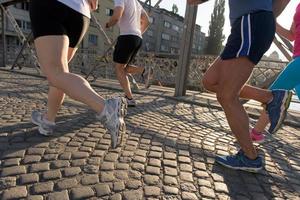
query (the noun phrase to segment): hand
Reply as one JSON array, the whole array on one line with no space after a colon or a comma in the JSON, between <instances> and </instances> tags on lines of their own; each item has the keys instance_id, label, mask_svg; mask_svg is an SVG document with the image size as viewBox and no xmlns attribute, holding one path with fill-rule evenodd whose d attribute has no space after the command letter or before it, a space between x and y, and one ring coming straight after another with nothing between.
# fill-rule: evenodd
<instances>
[{"instance_id":1,"label":"hand","mask_svg":"<svg viewBox=\"0 0 300 200\"><path fill-rule=\"evenodd\" d=\"M203 3L209 0L187 0L187 3L190 5L195 5Z\"/></svg>"},{"instance_id":2,"label":"hand","mask_svg":"<svg viewBox=\"0 0 300 200\"><path fill-rule=\"evenodd\" d=\"M97 10L98 8L98 0L88 0L88 2L90 6L91 11Z\"/></svg>"}]
</instances>

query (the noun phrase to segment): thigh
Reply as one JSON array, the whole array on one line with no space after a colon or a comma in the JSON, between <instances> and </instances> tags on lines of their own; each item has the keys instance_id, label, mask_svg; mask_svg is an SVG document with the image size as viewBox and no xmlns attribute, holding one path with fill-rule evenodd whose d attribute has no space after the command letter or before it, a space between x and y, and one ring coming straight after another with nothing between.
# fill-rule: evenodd
<instances>
[{"instance_id":1,"label":"thigh","mask_svg":"<svg viewBox=\"0 0 300 200\"><path fill-rule=\"evenodd\" d=\"M37 53L38 58L41 65L42 70L45 74L48 77L55 74L63 72L68 72L68 50L69 42L68 37L63 35L64 36L45 36L39 37L34 41Z\"/></svg>"},{"instance_id":2,"label":"thigh","mask_svg":"<svg viewBox=\"0 0 300 200\"><path fill-rule=\"evenodd\" d=\"M249 78L252 72L254 65L252 61L251 61L246 57L239 57L241 58L237 58L225 60L220 60L217 66L216 67L218 71L218 84L217 93L228 93L228 95L239 95L240 92L243 87Z\"/></svg>"}]
</instances>

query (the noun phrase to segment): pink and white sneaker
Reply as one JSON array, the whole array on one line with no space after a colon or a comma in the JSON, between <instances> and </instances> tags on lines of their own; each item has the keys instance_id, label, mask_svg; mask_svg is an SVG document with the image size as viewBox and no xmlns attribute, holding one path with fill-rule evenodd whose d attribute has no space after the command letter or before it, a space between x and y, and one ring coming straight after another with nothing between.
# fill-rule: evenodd
<instances>
[{"instance_id":1,"label":"pink and white sneaker","mask_svg":"<svg viewBox=\"0 0 300 200\"><path fill-rule=\"evenodd\" d=\"M264 142L265 138L264 134L260 132L258 132L254 129L252 129L250 133L250 136L253 142L260 144Z\"/></svg>"}]
</instances>

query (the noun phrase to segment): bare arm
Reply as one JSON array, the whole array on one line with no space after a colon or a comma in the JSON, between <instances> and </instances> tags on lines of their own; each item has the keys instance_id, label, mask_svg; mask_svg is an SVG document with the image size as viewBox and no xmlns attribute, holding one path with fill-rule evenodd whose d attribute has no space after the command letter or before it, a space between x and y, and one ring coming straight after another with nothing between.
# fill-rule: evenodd
<instances>
[{"instance_id":1,"label":"bare arm","mask_svg":"<svg viewBox=\"0 0 300 200\"><path fill-rule=\"evenodd\" d=\"M291 0L273 0L273 12L275 17L277 18L282 12L286 7L290 1Z\"/></svg>"},{"instance_id":2,"label":"bare arm","mask_svg":"<svg viewBox=\"0 0 300 200\"><path fill-rule=\"evenodd\" d=\"M92 11L96 10L98 7L98 0L88 0L89 5L91 10Z\"/></svg>"},{"instance_id":3,"label":"bare arm","mask_svg":"<svg viewBox=\"0 0 300 200\"><path fill-rule=\"evenodd\" d=\"M142 34L146 31L149 26L150 22L149 24L149 17L148 15L144 10L141 15L141 32Z\"/></svg>"},{"instance_id":4,"label":"bare arm","mask_svg":"<svg viewBox=\"0 0 300 200\"><path fill-rule=\"evenodd\" d=\"M291 41L294 41L295 39L295 25L293 22L290 28L290 30L287 29L283 27L279 24L277 22L276 27L276 31L278 34Z\"/></svg>"},{"instance_id":5,"label":"bare arm","mask_svg":"<svg viewBox=\"0 0 300 200\"><path fill-rule=\"evenodd\" d=\"M113 26L118 23L123 14L124 8L119 6L118 6L114 8L114 10L113 14L110 19L106 24L106 28L112 27Z\"/></svg>"}]
</instances>

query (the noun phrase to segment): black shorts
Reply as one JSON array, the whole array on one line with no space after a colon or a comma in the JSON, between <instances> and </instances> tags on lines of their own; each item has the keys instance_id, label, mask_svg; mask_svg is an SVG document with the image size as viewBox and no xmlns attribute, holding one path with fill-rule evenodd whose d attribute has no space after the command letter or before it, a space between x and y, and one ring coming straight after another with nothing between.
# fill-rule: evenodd
<instances>
[{"instance_id":1,"label":"black shorts","mask_svg":"<svg viewBox=\"0 0 300 200\"><path fill-rule=\"evenodd\" d=\"M33 34L35 39L42 36L57 35L64 35L68 36L69 40L69 47L73 48L77 47L83 38L89 26L90 19L82 14L55 0L30 0L30 17L32 25Z\"/></svg>"},{"instance_id":2,"label":"black shorts","mask_svg":"<svg viewBox=\"0 0 300 200\"><path fill-rule=\"evenodd\" d=\"M142 38L138 37L140 36L132 35L122 35L118 37L117 44L115 45L115 49L113 55L113 61L120 64L127 64L131 62L134 58L141 47L142 45Z\"/></svg>"},{"instance_id":3,"label":"black shorts","mask_svg":"<svg viewBox=\"0 0 300 200\"><path fill-rule=\"evenodd\" d=\"M275 34L275 20L272 12L266 11L259 11L259 12L248 14L235 21L231 29L231 33L228 38L227 43L220 57L224 60L236 58L245 56L246 57L255 64L257 64L265 53L270 47L274 38Z\"/></svg>"}]
</instances>

